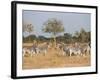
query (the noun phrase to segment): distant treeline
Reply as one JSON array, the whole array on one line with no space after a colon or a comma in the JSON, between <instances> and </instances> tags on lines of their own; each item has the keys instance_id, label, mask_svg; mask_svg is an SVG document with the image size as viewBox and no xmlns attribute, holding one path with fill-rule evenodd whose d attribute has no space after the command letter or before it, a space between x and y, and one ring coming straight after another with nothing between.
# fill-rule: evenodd
<instances>
[{"instance_id":1,"label":"distant treeline","mask_svg":"<svg viewBox=\"0 0 100 80\"><path fill-rule=\"evenodd\" d=\"M86 42L90 42L91 40L91 36L90 32L87 32L83 29L82 28L79 32L75 32L74 35L73 35L69 33L65 33L61 36L57 36L56 38L56 42L70 43L78 42L82 42L82 43ZM44 41L49 42L53 42L53 38L52 37L48 38L44 36L38 36L38 37L35 35L30 35L26 37L23 37L23 41L24 43L33 42L34 40L38 42L46 42Z\"/></svg>"}]
</instances>

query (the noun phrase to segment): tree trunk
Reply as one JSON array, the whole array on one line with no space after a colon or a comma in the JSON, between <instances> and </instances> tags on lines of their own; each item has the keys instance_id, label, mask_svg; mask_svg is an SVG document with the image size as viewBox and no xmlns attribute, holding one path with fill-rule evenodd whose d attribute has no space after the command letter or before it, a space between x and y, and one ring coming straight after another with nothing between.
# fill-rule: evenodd
<instances>
[{"instance_id":1,"label":"tree trunk","mask_svg":"<svg viewBox=\"0 0 100 80\"><path fill-rule=\"evenodd\" d=\"M56 47L56 39L55 35L53 35L54 43L54 47Z\"/></svg>"}]
</instances>

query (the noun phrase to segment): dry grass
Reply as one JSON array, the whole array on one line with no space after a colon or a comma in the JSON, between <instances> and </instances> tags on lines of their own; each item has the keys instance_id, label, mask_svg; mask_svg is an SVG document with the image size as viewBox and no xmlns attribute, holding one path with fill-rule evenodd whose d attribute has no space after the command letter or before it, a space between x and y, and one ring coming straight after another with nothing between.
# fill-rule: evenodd
<instances>
[{"instance_id":1,"label":"dry grass","mask_svg":"<svg viewBox=\"0 0 100 80\"><path fill-rule=\"evenodd\" d=\"M41 53L42 54L36 54L31 57L30 55L27 55L23 57L23 64L22 68L25 69L32 69L47 68L53 68L68 67L77 67L90 66L91 64L90 65L91 62L90 55L84 56L73 56L69 57L71 56L66 56L62 55L62 52L58 52L61 54L58 54L57 49L56 51L53 47L52 49L49 49L47 54L45 55Z\"/></svg>"}]
</instances>

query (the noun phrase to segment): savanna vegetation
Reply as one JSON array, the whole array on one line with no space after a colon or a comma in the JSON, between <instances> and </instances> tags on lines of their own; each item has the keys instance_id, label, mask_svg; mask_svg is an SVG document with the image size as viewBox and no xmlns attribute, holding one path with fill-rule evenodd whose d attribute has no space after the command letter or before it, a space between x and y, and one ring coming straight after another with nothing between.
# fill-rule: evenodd
<instances>
[{"instance_id":1,"label":"savanna vegetation","mask_svg":"<svg viewBox=\"0 0 100 80\"><path fill-rule=\"evenodd\" d=\"M41 51L40 54L36 54L32 56L28 55L23 56L23 60L21 61L23 61L22 68L25 69L45 68L64 67L77 67L90 66L91 64L91 59L90 54L85 56L86 57L78 56L63 56L63 51L60 49L55 49L56 46L55 45L61 42L65 44L68 44L72 46L71 44L77 43L75 42L81 43L82 46L85 43L89 43L91 40L91 34L90 30L88 33L84 28L84 26L79 30L75 32L74 33L74 34L69 33L65 31L65 27L67 26L64 26L62 21L58 20L59 19L51 18L53 19L48 19L45 23L44 22L42 27L41 25L41 31L47 34L50 34L50 37L43 36L41 33L39 36L37 36L34 34L35 28L33 27L37 27L33 24L24 24L23 27L23 33L27 32L30 35L26 36L23 36L23 47L28 47L30 51L30 48L33 44L34 42L38 43L38 47L39 46L42 44L40 43L49 42L51 44L55 44L53 45L49 48L47 48L47 52L46 55L43 55ZM40 47L39 47L36 48L40 49ZM36 50L35 47L34 49Z\"/></svg>"},{"instance_id":2,"label":"savanna vegetation","mask_svg":"<svg viewBox=\"0 0 100 80\"><path fill-rule=\"evenodd\" d=\"M91 40L91 34L89 30L89 32L85 31L84 27L82 28L78 31L74 32L74 34L69 33L65 32L65 31L64 27L67 27L62 25L64 24L59 20L55 19L49 19L48 21L43 24L42 32L43 30L43 32L51 34L51 38L50 36L49 38L41 35L37 36L33 34L30 33L34 32L34 29L35 25L29 24L24 25L23 28L23 32L25 32L25 31L29 33L29 36L25 37L23 35L23 42L26 43L30 43L34 41L34 40L38 42L39 40L39 42L42 41L40 42L44 41L51 42L49 41L54 42L56 42L54 43L59 42L70 43L79 42L83 43L92 41ZM62 33L64 34L59 36L58 34L60 34Z\"/></svg>"}]
</instances>

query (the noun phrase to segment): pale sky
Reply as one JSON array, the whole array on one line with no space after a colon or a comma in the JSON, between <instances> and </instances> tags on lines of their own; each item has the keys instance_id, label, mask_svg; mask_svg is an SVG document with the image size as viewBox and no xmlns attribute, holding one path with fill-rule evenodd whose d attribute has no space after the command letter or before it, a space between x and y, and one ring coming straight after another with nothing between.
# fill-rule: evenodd
<instances>
[{"instance_id":1,"label":"pale sky","mask_svg":"<svg viewBox=\"0 0 100 80\"><path fill-rule=\"evenodd\" d=\"M79 29L83 28L87 31L90 31L91 23L91 14L87 13L78 13L64 12L51 12L41 11L37 11L31 10L33 11L29 10L23 10L23 16L22 14L23 18L23 24L31 24L29 23L33 24L34 28L34 31L31 33L34 34L37 36L41 35L46 37L50 37L50 34L49 33L45 33L42 31L43 25L48 19L55 18L61 21L62 21L65 31L64 33L72 33L70 34L76 33L74 32L81 30ZM28 36L28 33L23 33L24 36Z\"/></svg>"}]
</instances>

